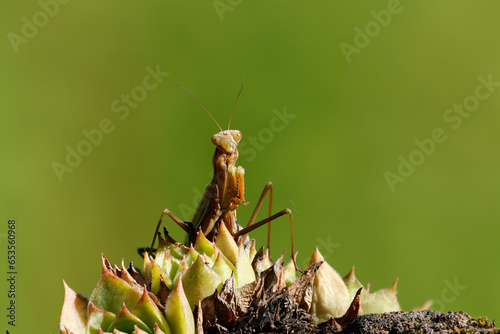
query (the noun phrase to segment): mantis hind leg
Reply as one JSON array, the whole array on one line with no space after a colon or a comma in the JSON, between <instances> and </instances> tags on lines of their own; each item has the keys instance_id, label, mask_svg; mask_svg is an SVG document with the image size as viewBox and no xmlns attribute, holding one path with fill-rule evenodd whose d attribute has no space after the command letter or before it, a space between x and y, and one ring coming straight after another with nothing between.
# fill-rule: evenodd
<instances>
[{"instance_id":1,"label":"mantis hind leg","mask_svg":"<svg viewBox=\"0 0 500 334\"><path fill-rule=\"evenodd\" d=\"M271 222L277 218L287 214L290 219L291 243L291 256L296 270L300 271L297 266L295 257L294 242L294 237L293 216L291 210L287 208L287 209L282 210L272 216L272 204L273 184L270 182L268 182L265 187L263 191L248 223L246 227L240 230L234 235L235 237L244 236L255 229L265 224L268 224L268 236L267 247L270 248L271 226ZM269 209L269 215L268 217L257 222L255 222L258 213L268 192L270 194Z\"/></svg>"}]
</instances>

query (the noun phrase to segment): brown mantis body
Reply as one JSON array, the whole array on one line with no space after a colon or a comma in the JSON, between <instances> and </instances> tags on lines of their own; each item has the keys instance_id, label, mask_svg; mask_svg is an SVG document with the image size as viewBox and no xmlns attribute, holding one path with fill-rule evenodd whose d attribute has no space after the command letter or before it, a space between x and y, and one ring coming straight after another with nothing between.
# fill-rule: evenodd
<instances>
[{"instance_id":1,"label":"brown mantis body","mask_svg":"<svg viewBox=\"0 0 500 334\"><path fill-rule=\"evenodd\" d=\"M187 243L194 244L199 229L210 240L214 240L221 222L225 225L235 239L245 238L249 232L267 223L268 227L268 249L270 245L271 221L286 214L290 217L292 257L296 268L294 246L292 213L290 209L284 209L272 216L272 199L273 187L271 182L267 183L246 227L242 228L236 220L236 210L239 204L244 203L244 175L245 171L242 166L235 166L239 155L237 147L242 137L240 130L229 130L232 114L227 130L222 130L211 114L186 90L191 97L211 116L222 131L213 135L212 140L216 147L213 159L214 174L211 183L206 187L202 198L196 210L191 223L184 223L168 209L163 210L157 226L151 247L153 249L160 226L164 216L168 216L178 224L187 234ZM269 217L255 223L256 217L268 192L270 192Z\"/></svg>"}]
</instances>

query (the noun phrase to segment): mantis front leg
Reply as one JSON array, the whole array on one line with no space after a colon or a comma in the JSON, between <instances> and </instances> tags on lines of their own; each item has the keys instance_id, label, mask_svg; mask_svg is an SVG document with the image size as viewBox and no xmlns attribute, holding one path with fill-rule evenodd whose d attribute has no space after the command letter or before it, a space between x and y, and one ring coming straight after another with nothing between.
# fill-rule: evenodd
<instances>
[{"instance_id":1,"label":"mantis front leg","mask_svg":"<svg viewBox=\"0 0 500 334\"><path fill-rule=\"evenodd\" d=\"M192 234L193 229L191 224L183 222L169 210L168 209L164 209L161 215L157 225L153 240L151 246L149 250L150 254L152 254L154 249L154 245L156 241L156 238L164 216L166 215L168 216L182 228L188 235Z\"/></svg>"},{"instance_id":2,"label":"mantis front leg","mask_svg":"<svg viewBox=\"0 0 500 334\"><path fill-rule=\"evenodd\" d=\"M165 208L163 211L158 222L152 243L150 248L150 252L154 249L154 245L164 216L168 216L184 230L187 234L187 243L194 243L197 235L197 230L200 226L204 228L203 233L211 232L210 231L221 214L218 196L218 189L216 185L211 183L206 187L202 198L196 210L193 222L190 223L182 221L169 210Z\"/></svg>"}]
</instances>

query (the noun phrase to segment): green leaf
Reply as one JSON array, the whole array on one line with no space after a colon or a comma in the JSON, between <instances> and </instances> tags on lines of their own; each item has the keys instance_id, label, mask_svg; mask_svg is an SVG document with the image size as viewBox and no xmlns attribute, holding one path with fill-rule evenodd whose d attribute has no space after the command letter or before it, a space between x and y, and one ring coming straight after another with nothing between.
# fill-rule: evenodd
<instances>
[{"instance_id":1,"label":"green leaf","mask_svg":"<svg viewBox=\"0 0 500 334\"><path fill-rule=\"evenodd\" d=\"M361 300L361 306L365 314L372 313L382 313L396 311L400 311L401 308L397 299L397 285L398 279L396 279L393 284L389 287L385 289L377 291L368 295Z\"/></svg>"},{"instance_id":2,"label":"green leaf","mask_svg":"<svg viewBox=\"0 0 500 334\"><path fill-rule=\"evenodd\" d=\"M248 256L245 251L242 242L238 249L238 256L237 261L235 267L235 278L236 284L238 289L243 286L256 280L255 274Z\"/></svg>"},{"instance_id":3,"label":"green leaf","mask_svg":"<svg viewBox=\"0 0 500 334\"><path fill-rule=\"evenodd\" d=\"M351 301L347 287L338 273L325 261L322 263L315 275L313 286L313 293L311 305L309 312L314 316L313 324L321 323L330 319L342 316L349 308ZM323 257L316 247L310 262L310 264L324 261Z\"/></svg>"},{"instance_id":4,"label":"green leaf","mask_svg":"<svg viewBox=\"0 0 500 334\"><path fill-rule=\"evenodd\" d=\"M147 251L144 252L143 263L143 276L145 280L148 284L151 284L152 278L152 264L150 256L149 256Z\"/></svg>"},{"instance_id":5,"label":"green leaf","mask_svg":"<svg viewBox=\"0 0 500 334\"><path fill-rule=\"evenodd\" d=\"M153 332L156 324L160 327L163 332L170 334L170 329L168 325L166 320L156 305L150 298L146 287L144 287L144 291L141 298L132 311L132 313L144 322L148 327Z\"/></svg>"},{"instance_id":6,"label":"green leaf","mask_svg":"<svg viewBox=\"0 0 500 334\"><path fill-rule=\"evenodd\" d=\"M160 240L160 244L157 252L162 252L166 249L172 256L180 261L188 252L190 250L185 246L177 242L173 243L170 242L161 238Z\"/></svg>"},{"instance_id":7,"label":"green leaf","mask_svg":"<svg viewBox=\"0 0 500 334\"><path fill-rule=\"evenodd\" d=\"M107 261L103 255L103 266L101 279L91 295L90 300L96 307L116 314L120 313L124 303L127 308L131 308L138 302L141 297L141 293L136 290L126 282L113 274L109 271L106 265Z\"/></svg>"},{"instance_id":8,"label":"green leaf","mask_svg":"<svg viewBox=\"0 0 500 334\"><path fill-rule=\"evenodd\" d=\"M175 275L178 272L180 260L172 256L169 251L165 249L164 252L161 252L161 257L155 259L156 263L160 266L162 270L168 277L163 277L169 289L171 290L175 287L173 282Z\"/></svg>"},{"instance_id":9,"label":"green leaf","mask_svg":"<svg viewBox=\"0 0 500 334\"><path fill-rule=\"evenodd\" d=\"M350 298L353 299L360 287L364 289L361 292L361 298L364 298L366 294L366 290L356 277L354 267L352 267L352 268L347 275L342 278L342 279L346 285L347 289L348 289Z\"/></svg>"},{"instance_id":10,"label":"green leaf","mask_svg":"<svg viewBox=\"0 0 500 334\"><path fill-rule=\"evenodd\" d=\"M199 301L213 294L216 289L222 288L222 281L220 276L213 270L203 262L201 256L198 256L197 260L189 267L182 277L182 283L185 288L185 293L190 305L192 312Z\"/></svg>"},{"instance_id":11,"label":"green leaf","mask_svg":"<svg viewBox=\"0 0 500 334\"><path fill-rule=\"evenodd\" d=\"M284 269L285 281L287 287L291 285L296 279L297 278L296 275L295 264L294 266L293 261L290 261Z\"/></svg>"},{"instance_id":12,"label":"green leaf","mask_svg":"<svg viewBox=\"0 0 500 334\"><path fill-rule=\"evenodd\" d=\"M90 301L88 309L88 317L87 328L86 333L93 334L98 334L100 329L105 329L109 328L110 324L116 319L116 315L112 313L98 308Z\"/></svg>"},{"instance_id":13,"label":"green leaf","mask_svg":"<svg viewBox=\"0 0 500 334\"><path fill-rule=\"evenodd\" d=\"M249 258L250 262L252 262L257 252L256 247L256 242L253 238L252 241L250 248L249 254Z\"/></svg>"},{"instance_id":14,"label":"green leaf","mask_svg":"<svg viewBox=\"0 0 500 334\"><path fill-rule=\"evenodd\" d=\"M188 267L190 266L196 261L200 254L194 249L192 245L191 245L188 252L184 258L186 259L186 263Z\"/></svg>"},{"instance_id":15,"label":"green leaf","mask_svg":"<svg viewBox=\"0 0 500 334\"><path fill-rule=\"evenodd\" d=\"M154 334L167 334L165 333L159 328L157 324L155 324L155 330Z\"/></svg>"},{"instance_id":16,"label":"green leaf","mask_svg":"<svg viewBox=\"0 0 500 334\"><path fill-rule=\"evenodd\" d=\"M262 267L261 271L264 271L269 268L273 266L273 262L270 257L269 250L270 249L266 249L266 250L263 256Z\"/></svg>"},{"instance_id":17,"label":"green leaf","mask_svg":"<svg viewBox=\"0 0 500 334\"><path fill-rule=\"evenodd\" d=\"M215 245L207 239L200 229L199 231L195 242L194 248L197 252L201 254L205 254L211 257L214 262L215 260Z\"/></svg>"},{"instance_id":18,"label":"green leaf","mask_svg":"<svg viewBox=\"0 0 500 334\"><path fill-rule=\"evenodd\" d=\"M135 326L136 326L148 333L153 334L153 331L149 329L147 325L140 319L129 311L125 305L123 305L122 310L114 321L109 325L108 331L112 329L121 331L127 333L131 333L135 331Z\"/></svg>"},{"instance_id":19,"label":"green leaf","mask_svg":"<svg viewBox=\"0 0 500 334\"><path fill-rule=\"evenodd\" d=\"M224 258L224 256L219 250L217 256L217 257L212 268L220 277L223 284L230 276L234 269L229 266ZM219 292L222 287L222 284L219 289L219 286L217 289Z\"/></svg>"},{"instance_id":20,"label":"green leaf","mask_svg":"<svg viewBox=\"0 0 500 334\"><path fill-rule=\"evenodd\" d=\"M151 291L153 294L157 294L159 290L160 287L161 277L163 277L165 283L170 290L173 289L173 283L169 276L162 269L156 262L156 261L152 259L151 261L152 265L151 282Z\"/></svg>"},{"instance_id":21,"label":"green leaf","mask_svg":"<svg viewBox=\"0 0 500 334\"><path fill-rule=\"evenodd\" d=\"M221 222L218 235L215 242L216 246L229 260L234 265L236 265L238 254L238 246L234 240L232 236L223 223Z\"/></svg>"},{"instance_id":22,"label":"green leaf","mask_svg":"<svg viewBox=\"0 0 500 334\"><path fill-rule=\"evenodd\" d=\"M182 279L179 278L175 288L170 295L167 301L165 313L166 313L166 319L172 332L176 334L195 334L195 327L194 318L182 285Z\"/></svg>"},{"instance_id":23,"label":"green leaf","mask_svg":"<svg viewBox=\"0 0 500 334\"><path fill-rule=\"evenodd\" d=\"M185 256L181 261L176 272L174 277L172 280L174 287L176 286L178 281L181 276L181 275L185 273L189 267L187 263L187 260ZM172 290L171 288L168 289Z\"/></svg>"}]
</instances>

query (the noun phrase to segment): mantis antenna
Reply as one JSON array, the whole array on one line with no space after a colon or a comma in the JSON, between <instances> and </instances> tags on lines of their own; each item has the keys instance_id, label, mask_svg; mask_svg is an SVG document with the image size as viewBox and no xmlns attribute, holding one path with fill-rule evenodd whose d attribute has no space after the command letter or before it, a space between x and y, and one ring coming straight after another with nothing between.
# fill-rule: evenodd
<instances>
[{"instance_id":1,"label":"mantis antenna","mask_svg":"<svg viewBox=\"0 0 500 334\"><path fill-rule=\"evenodd\" d=\"M228 125L228 131L230 128L230 126L232 118L235 108L236 105L243 88L244 84L245 77L243 77L243 80L242 85L238 94L231 113Z\"/></svg>"},{"instance_id":2,"label":"mantis antenna","mask_svg":"<svg viewBox=\"0 0 500 334\"><path fill-rule=\"evenodd\" d=\"M223 131L219 124L218 123L208 110L189 92L186 88L181 85L174 83L178 86L185 90L200 106L204 109L217 125L221 131ZM238 95L239 97L239 94ZM234 111L234 108L233 109Z\"/></svg>"}]
</instances>

